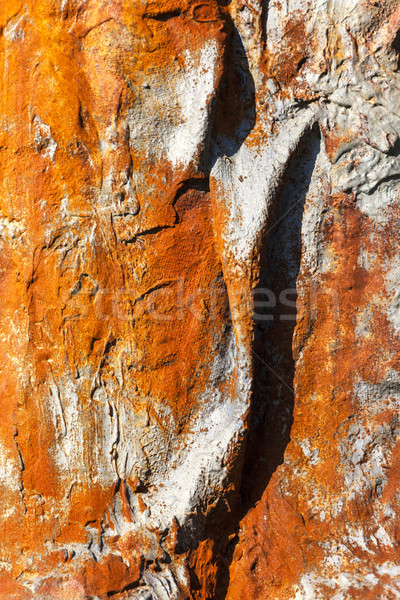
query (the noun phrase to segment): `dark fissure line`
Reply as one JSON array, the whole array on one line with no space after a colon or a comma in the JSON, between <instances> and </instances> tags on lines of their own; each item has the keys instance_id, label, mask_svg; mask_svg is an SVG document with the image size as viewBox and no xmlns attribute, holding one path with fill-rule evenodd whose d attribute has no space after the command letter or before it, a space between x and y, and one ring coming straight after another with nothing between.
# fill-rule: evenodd
<instances>
[{"instance_id":1,"label":"dark fissure line","mask_svg":"<svg viewBox=\"0 0 400 600\"><path fill-rule=\"evenodd\" d=\"M155 21L165 22L173 18L179 17L182 14L180 10L170 10L172 11L167 11L158 13L150 14L146 14L145 17L146 19L157 20Z\"/></svg>"},{"instance_id":2,"label":"dark fissure line","mask_svg":"<svg viewBox=\"0 0 400 600\"><path fill-rule=\"evenodd\" d=\"M210 192L210 184L209 177L201 178L194 178L194 177L186 180L181 183L176 193L174 198L173 205L175 205L182 196L189 191L192 190L202 191L208 193Z\"/></svg>"}]
</instances>

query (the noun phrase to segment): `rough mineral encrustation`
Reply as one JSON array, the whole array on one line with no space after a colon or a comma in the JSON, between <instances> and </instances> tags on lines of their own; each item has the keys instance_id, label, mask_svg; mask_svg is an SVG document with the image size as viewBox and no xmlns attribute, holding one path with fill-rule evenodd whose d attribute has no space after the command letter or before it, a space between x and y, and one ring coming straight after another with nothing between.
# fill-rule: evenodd
<instances>
[{"instance_id":1,"label":"rough mineral encrustation","mask_svg":"<svg viewBox=\"0 0 400 600\"><path fill-rule=\"evenodd\" d=\"M0 487L0 598L6 600L339 600L400 599L400 384L399 361L400 309L400 8L396 0L6 0L0 7L1 78L0 311L1 352Z\"/></svg>"}]
</instances>

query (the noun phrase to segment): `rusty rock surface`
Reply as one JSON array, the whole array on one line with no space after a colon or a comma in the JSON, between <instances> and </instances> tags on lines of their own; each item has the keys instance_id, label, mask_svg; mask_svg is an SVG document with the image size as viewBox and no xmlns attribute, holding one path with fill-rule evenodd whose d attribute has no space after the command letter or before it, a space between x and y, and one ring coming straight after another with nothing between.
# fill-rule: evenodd
<instances>
[{"instance_id":1,"label":"rusty rock surface","mask_svg":"<svg viewBox=\"0 0 400 600\"><path fill-rule=\"evenodd\" d=\"M0 598L6 600L339 600L400 599L400 256L400 10L397 0L134 0L6 0L0 7L1 80L0 309L0 406Z\"/></svg>"}]
</instances>

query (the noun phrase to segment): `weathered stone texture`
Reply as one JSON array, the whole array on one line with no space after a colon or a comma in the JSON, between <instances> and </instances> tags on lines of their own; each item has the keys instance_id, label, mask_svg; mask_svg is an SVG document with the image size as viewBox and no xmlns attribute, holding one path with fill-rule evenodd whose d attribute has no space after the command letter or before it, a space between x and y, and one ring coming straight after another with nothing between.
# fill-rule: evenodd
<instances>
[{"instance_id":1,"label":"weathered stone texture","mask_svg":"<svg viewBox=\"0 0 400 600\"><path fill-rule=\"evenodd\" d=\"M400 220L400 11L397 0L327 0L26 0L8 0L0 6L1 82L0 305L1 367L0 472L0 597L9 600L106 600L303 600L400 599L400 364L399 226Z\"/></svg>"}]
</instances>

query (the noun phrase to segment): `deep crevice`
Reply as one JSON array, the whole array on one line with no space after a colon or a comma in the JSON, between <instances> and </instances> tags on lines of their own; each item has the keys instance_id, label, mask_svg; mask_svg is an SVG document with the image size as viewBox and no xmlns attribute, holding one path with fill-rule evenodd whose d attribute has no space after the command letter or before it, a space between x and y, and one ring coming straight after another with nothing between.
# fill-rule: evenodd
<instances>
[{"instance_id":1,"label":"deep crevice","mask_svg":"<svg viewBox=\"0 0 400 600\"><path fill-rule=\"evenodd\" d=\"M224 540L218 540L221 550L219 561L220 567L219 583L214 600L225 600L229 584L229 570L239 538L240 522L254 507L264 493L272 476L283 462L285 450L290 440L290 432L293 421L294 401L293 385L295 366L292 347L296 322L296 288L300 267L302 247L302 226L305 200L320 147L320 131L316 128L305 133L289 162L275 200L275 208L268 234L264 238L261 250L261 271L258 289L261 295L259 301L268 301L254 316L255 333L254 350L255 360L252 409L241 483L239 504L231 516L231 527L227 526ZM262 293L269 296L262 298Z\"/></svg>"},{"instance_id":2,"label":"deep crevice","mask_svg":"<svg viewBox=\"0 0 400 600\"><path fill-rule=\"evenodd\" d=\"M108 592L107 593L107 597L111 597L116 595L118 594L122 594L129 591L140 588L139 587L139 585L136 581L127 585L123 588L119 590L112 590Z\"/></svg>"},{"instance_id":3,"label":"deep crevice","mask_svg":"<svg viewBox=\"0 0 400 600\"><path fill-rule=\"evenodd\" d=\"M145 18L148 19L163 22L165 22L173 18L175 18L181 16L182 12L178 9L177 10L163 11L165 12L160 11L159 13L149 13L145 15Z\"/></svg>"},{"instance_id":4,"label":"deep crevice","mask_svg":"<svg viewBox=\"0 0 400 600\"><path fill-rule=\"evenodd\" d=\"M396 35L392 43L392 47L395 52L397 57L397 61L396 70L400 72L400 30L399 30Z\"/></svg>"},{"instance_id":5,"label":"deep crevice","mask_svg":"<svg viewBox=\"0 0 400 600\"><path fill-rule=\"evenodd\" d=\"M305 134L291 158L282 183L277 195L274 222L261 250L261 273L256 298L259 303L254 312L255 333L254 350L255 358L252 413L241 492L241 502L243 514L247 513L260 499L268 485L270 478L284 460L284 452L290 440L290 433L293 420L294 400L293 386L295 371L295 363L293 355L293 343L297 314L297 284L300 268L302 248L302 224L306 197L320 147L319 129L315 127L312 131Z\"/></svg>"}]
</instances>

